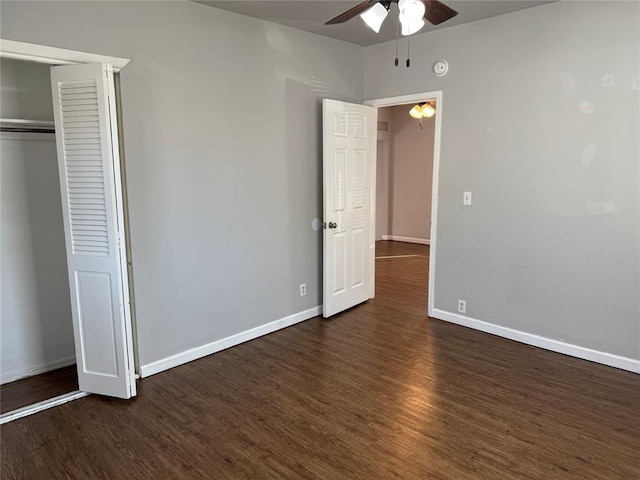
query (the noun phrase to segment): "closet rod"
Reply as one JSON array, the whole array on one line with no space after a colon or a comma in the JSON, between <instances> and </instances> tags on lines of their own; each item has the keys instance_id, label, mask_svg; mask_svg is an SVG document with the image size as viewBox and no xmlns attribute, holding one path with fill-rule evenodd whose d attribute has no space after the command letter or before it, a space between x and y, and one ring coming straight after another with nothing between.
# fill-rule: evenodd
<instances>
[{"instance_id":1,"label":"closet rod","mask_svg":"<svg viewBox=\"0 0 640 480\"><path fill-rule=\"evenodd\" d=\"M0 131L7 132L28 132L51 133L55 132L54 121L37 120L0 118Z\"/></svg>"}]
</instances>

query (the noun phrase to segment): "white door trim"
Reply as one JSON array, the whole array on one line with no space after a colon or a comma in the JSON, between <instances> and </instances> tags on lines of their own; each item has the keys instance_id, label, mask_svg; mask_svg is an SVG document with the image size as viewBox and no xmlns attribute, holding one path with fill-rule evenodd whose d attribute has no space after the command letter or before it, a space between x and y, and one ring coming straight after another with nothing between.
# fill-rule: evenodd
<instances>
[{"instance_id":1,"label":"white door trim","mask_svg":"<svg viewBox=\"0 0 640 480\"><path fill-rule=\"evenodd\" d=\"M431 218L429 266L428 293L428 315L432 316L434 310L436 259L438 196L442 117L443 113L443 91L435 91L368 100L363 103L369 106L378 108L405 104L429 100L435 100L437 113L435 119L434 146L432 188L432 205ZM375 245L375 207L372 211L370 241ZM376 163L375 158L372 164L372 179L375 183L375 175Z\"/></svg>"},{"instance_id":2,"label":"white door trim","mask_svg":"<svg viewBox=\"0 0 640 480\"><path fill-rule=\"evenodd\" d=\"M112 64L114 72L118 72L131 61L129 59L114 57L47 46L3 39L0 39L0 57L46 64L53 65L75 64L86 63L101 63Z\"/></svg>"}]
</instances>

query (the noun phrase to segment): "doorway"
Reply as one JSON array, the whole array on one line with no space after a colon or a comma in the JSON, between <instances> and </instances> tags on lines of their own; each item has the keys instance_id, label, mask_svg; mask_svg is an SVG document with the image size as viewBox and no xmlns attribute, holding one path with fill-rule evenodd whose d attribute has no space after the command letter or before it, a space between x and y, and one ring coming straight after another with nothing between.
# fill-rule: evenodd
<instances>
[{"instance_id":1,"label":"doorway","mask_svg":"<svg viewBox=\"0 0 640 480\"><path fill-rule=\"evenodd\" d=\"M413 105L419 103L421 109L425 109L425 103L436 105L437 113L434 117L432 146L427 148L434 153L431 168L432 188L421 189L427 203L431 197L431 226L425 217L420 245L428 244L428 293L427 310L431 317L433 310L437 216L438 179L441 127L443 105L441 91L366 101L363 105L327 99L323 101L323 316L327 318L375 297L376 232L377 214L384 220L393 209L391 204L377 198L375 186L391 185L384 175L393 176L393 170L385 167L386 147L389 143L389 136L377 135L378 112L380 108L404 105L408 113ZM422 213L416 216L428 217L429 208L420 205ZM399 235L391 241L399 241L418 238ZM429 174L424 173L424 184L428 186ZM413 125L417 129L422 124L415 121ZM383 119L380 130L385 131ZM407 175L413 176L410 168ZM380 152L376 160L376 149Z\"/></svg>"},{"instance_id":2,"label":"doorway","mask_svg":"<svg viewBox=\"0 0 640 480\"><path fill-rule=\"evenodd\" d=\"M377 146L372 179L375 213L371 216L372 230L372 239L375 244L376 266L386 262L427 260L428 267L427 304L428 315L432 314L434 294L438 186L443 95L441 91L423 93L366 101L365 105L377 108ZM428 103L434 106L436 112L432 117L414 118L409 113L413 106ZM375 267L373 275L371 298L375 295Z\"/></svg>"},{"instance_id":3,"label":"doorway","mask_svg":"<svg viewBox=\"0 0 640 480\"><path fill-rule=\"evenodd\" d=\"M3 339L1 424L92 393L127 398L135 395L133 332L129 299L124 196L121 178L114 74L129 60L2 40L0 54L2 64L2 202L2 335ZM26 77L9 85L14 71L28 71ZM26 87L33 87L27 96L22 94ZM7 336L13 345L5 349Z\"/></svg>"},{"instance_id":4,"label":"doorway","mask_svg":"<svg viewBox=\"0 0 640 480\"><path fill-rule=\"evenodd\" d=\"M428 264L429 254L431 214L433 158L434 149L435 115L418 119L411 116L409 112L417 103L383 107L378 109L376 166L376 220L375 229L376 251L376 269L373 274L389 271L388 263L400 263L395 268L409 267L413 262L420 260ZM427 286L425 283L423 292L425 305L427 296Z\"/></svg>"}]
</instances>

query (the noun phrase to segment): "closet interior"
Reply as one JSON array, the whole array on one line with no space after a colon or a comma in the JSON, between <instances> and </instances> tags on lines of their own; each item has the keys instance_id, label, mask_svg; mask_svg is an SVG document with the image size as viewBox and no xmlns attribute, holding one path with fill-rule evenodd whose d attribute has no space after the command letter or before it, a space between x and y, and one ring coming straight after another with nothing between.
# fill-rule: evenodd
<instances>
[{"instance_id":1,"label":"closet interior","mask_svg":"<svg viewBox=\"0 0 640 480\"><path fill-rule=\"evenodd\" d=\"M57 156L49 66L2 58L1 62L0 135L0 198L1 202L0 291L0 353L0 413L4 414L78 389L73 331Z\"/></svg>"}]
</instances>

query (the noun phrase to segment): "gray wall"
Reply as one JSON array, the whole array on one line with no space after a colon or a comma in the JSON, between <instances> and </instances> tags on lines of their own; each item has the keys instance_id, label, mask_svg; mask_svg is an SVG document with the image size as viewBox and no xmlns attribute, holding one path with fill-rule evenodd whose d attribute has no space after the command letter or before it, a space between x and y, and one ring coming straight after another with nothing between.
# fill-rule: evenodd
<instances>
[{"instance_id":1,"label":"gray wall","mask_svg":"<svg viewBox=\"0 0 640 480\"><path fill-rule=\"evenodd\" d=\"M2 236L0 251L0 338L1 342L0 371L2 382L61 366L60 362L73 363L75 354L60 193L58 175L55 138L50 134L12 134L0 133L0 192L1 202L0 225Z\"/></svg>"},{"instance_id":2,"label":"gray wall","mask_svg":"<svg viewBox=\"0 0 640 480\"><path fill-rule=\"evenodd\" d=\"M640 359L639 116L640 3L634 2L559 2L411 38L412 68L394 68L395 46L393 42L366 48L365 98L370 99L443 89L441 169L436 263L435 308L455 313L457 299L467 299L467 316L507 327L630 358ZM437 59L447 59L451 69L444 78L436 78L430 69ZM473 206L462 207L462 191L473 191Z\"/></svg>"},{"instance_id":3,"label":"gray wall","mask_svg":"<svg viewBox=\"0 0 640 480\"><path fill-rule=\"evenodd\" d=\"M4 2L0 5L2 38L129 58L133 60L121 73L124 134L140 359L143 365L321 304L321 232L312 231L311 221L322 214L320 118L322 97L358 102L363 100L363 48L189 2ZM299 297L299 283L307 283L307 297Z\"/></svg>"},{"instance_id":4,"label":"gray wall","mask_svg":"<svg viewBox=\"0 0 640 480\"><path fill-rule=\"evenodd\" d=\"M411 117L408 113L412 105L402 105L389 108L391 116L389 171L389 212L388 229L389 235L426 240L430 240L432 182L435 117L422 119L423 129L419 128L419 121Z\"/></svg>"},{"instance_id":5,"label":"gray wall","mask_svg":"<svg viewBox=\"0 0 640 480\"><path fill-rule=\"evenodd\" d=\"M0 353L0 377L3 383L37 371L43 371L59 365L60 361L73 362L74 348L61 201L58 173L55 138L53 134L0 133L0 229L2 236L0 247ZM47 66L14 61L1 60L0 117L43 120L52 119L52 106L49 70Z\"/></svg>"},{"instance_id":6,"label":"gray wall","mask_svg":"<svg viewBox=\"0 0 640 480\"><path fill-rule=\"evenodd\" d=\"M352 101L442 89L444 93L436 295L436 308L454 312L457 298L466 299L468 316L626 357L640 358L638 144L639 5L634 2L561 2L411 38L412 68L394 68L394 43L362 48L187 2L4 2L0 4L2 38L132 58L122 73L124 127L141 363L145 364L320 304L321 234L311 231L311 219L321 214L319 120L322 96ZM438 80L430 71L432 63L440 57L450 61L450 74ZM474 206L462 208L462 191L474 191ZM300 299L297 284L307 282L309 295ZM249 112L238 107L243 101L250 105Z\"/></svg>"},{"instance_id":7,"label":"gray wall","mask_svg":"<svg viewBox=\"0 0 640 480\"><path fill-rule=\"evenodd\" d=\"M48 65L11 60L2 58L0 62L0 105L2 118L12 118L53 121L53 108L49 69Z\"/></svg>"}]
</instances>

